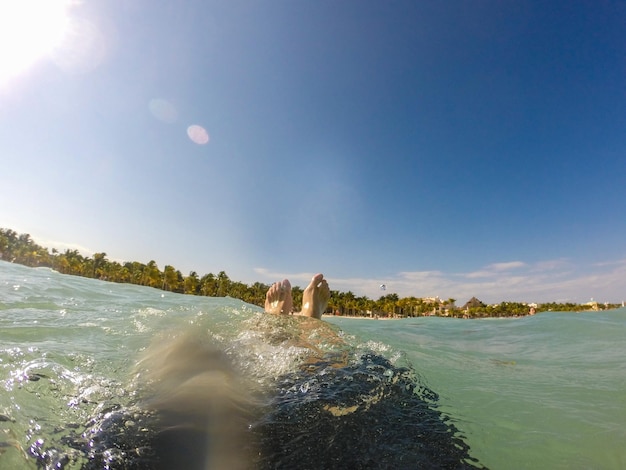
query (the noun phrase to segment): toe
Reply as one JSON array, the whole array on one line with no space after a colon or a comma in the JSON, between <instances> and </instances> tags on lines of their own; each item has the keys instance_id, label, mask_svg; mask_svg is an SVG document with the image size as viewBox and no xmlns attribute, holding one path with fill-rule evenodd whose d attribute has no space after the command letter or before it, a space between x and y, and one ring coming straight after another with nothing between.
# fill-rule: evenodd
<instances>
[{"instance_id":1,"label":"toe","mask_svg":"<svg viewBox=\"0 0 626 470\"><path fill-rule=\"evenodd\" d=\"M314 275L311 281L311 284L315 286L318 286L321 281L322 283L323 279L323 274L319 273L315 275Z\"/></svg>"}]
</instances>

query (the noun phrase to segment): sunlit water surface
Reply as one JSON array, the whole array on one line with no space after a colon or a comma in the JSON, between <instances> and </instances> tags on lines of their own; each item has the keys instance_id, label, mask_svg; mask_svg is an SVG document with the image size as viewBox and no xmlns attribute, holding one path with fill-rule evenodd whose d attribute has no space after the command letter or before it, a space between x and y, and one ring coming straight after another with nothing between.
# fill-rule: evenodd
<instances>
[{"instance_id":1,"label":"sunlit water surface","mask_svg":"<svg viewBox=\"0 0 626 470\"><path fill-rule=\"evenodd\" d=\"M512 319L466 320L423 318L383 321L328 317L351 352L373 351L398 368L413 367L417 382L438 394L437 405L480 464L493 469L626 469L626 308L605 312L565 313L542 313L532 317ZM44 268L32 269L0 261L0 468L34 468L32 450L63 442L63 436L80 428L101 408L112 402L124 406L133 402L137 394L131 371L140 353L158 333L196 327L237 357L240 371L262 387L276 377L293 372L303 353L298 347L270 344L256 337L252 325L262 314L259 308L234 299L184 296L136 286L116 284L63 275ZM321 347L333 351L333 344Z\"/></svg>"}]
</instances>

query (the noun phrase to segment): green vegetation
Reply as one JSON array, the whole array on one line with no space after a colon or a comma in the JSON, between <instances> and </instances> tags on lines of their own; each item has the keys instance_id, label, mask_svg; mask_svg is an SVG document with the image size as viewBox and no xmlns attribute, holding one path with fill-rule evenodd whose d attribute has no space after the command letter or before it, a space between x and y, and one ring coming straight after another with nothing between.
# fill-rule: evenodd
<instances>
[{"instance_id":1,"label":"green vegetation","mask_svg":"<svg viewBox=\"0 0 626 470\"><path fill-rule=\"evenodd\" d=\"M0 259L32 267L49 267L61 273L120 283L131 283L183 294L217 297L232 297L263 307L268 285L257 282L251 285L231 280L223 270L216 275L211 273L200 276L193 270L186 276L172 266L166 265L161 272L154 260L144 264L136 261L120 263L106 259L106 253L95 253L92 258L83 256L76 250L68 250L61 254L55 249L49 250L36 244L28 234L17 234L14 230L0 228ZM328 311L347 316L398 317L409 317L433 315L466 318L499 317L528 315L530 308L528 304L513 302L503 302L497 305L485 305L476 299L461 308L455 306L455 299L423 298L410 297L400 298L394 293L382 296L376 301L364 296L357 297L351 292L332 291ZM536 311L576 311L603 308L617 308L616 304L604 305L544 303L536 306ZM294 285L293 290L294 306L302 303L302 289Z\"/></svg>"}]
</instances>

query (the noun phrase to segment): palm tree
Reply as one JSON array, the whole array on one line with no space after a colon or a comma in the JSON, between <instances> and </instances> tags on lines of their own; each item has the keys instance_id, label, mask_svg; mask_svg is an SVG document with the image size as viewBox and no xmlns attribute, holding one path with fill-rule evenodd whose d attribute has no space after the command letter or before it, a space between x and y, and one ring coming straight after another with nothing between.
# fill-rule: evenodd
<instances>
[{"instance_id":1,"label":"palm tree","mask_svg":"<svg viewBox=\"0 0 626 470\"><path fill-rule=\"evenodd\" d=\"M107 264L107 276L108 280L120 283L130 283L130 273L128 269L116 261L114 261Z\"/></svg>"},{"instance_id":2,"label":"palm tree","mask_svg":"<svg viewBox=\"0 0 626 470\"><path fill-rule=\"evenodd\" d=\"M199 285L199 279L197 274L195 271L191 271L184 281L184 293L189 294L196 295L198 291Z\"/></svg>"},{"instance_id":3,"label":"palm tree","mask_svg":"<svg viewBox=\"0 0 626 470\"><path fill-rule=\"evenodd\" d=\"M68 274L80 275L81 273L82 267L84 260L83 256L76 250L71 250L67 249L64 254L67 261L68 267Z\"/></svg>"},{"instance_id":4,"label":"palm tree","mask_svg":"<svg viewBox=\"0 0 626 470\"><path fill-rule=\"evenodd\" d=\"M229 289L226 294L227 296L244 300L247 296L248 286L243 283L234 281L230 283Z\"/></svg>"},{"instance_id":5,"label":"palm tree","mask_svg":"<svg viewBox=\"0 0 626 470\"><path fill-rule=\"evenodd\" d=\"M302 304L303 294L303 289L298 286L292 286L292 297L294 309L299 310Z\"/></svg>"},{"instance_id":6,"label":"palm tree","mask_svg":"<svg viewBox=\"0 0 626 470\"><path fill-rule=\"evenodd\" d=\"M208 296L216 296L218 288L217 287L217 280L214 275L214 274L210 273L203 276L200 281L200 291L201 295Z\"/></svg>"},{"instance_id":7,"label":"palm tree","mask_svg":"<svg viewBox=\"0 0 626 470\"><path fill-rule=\"evenodd\" d=\"M174 292L177 291L179 283L178 280L178 276L176 271L174 267L170 265L166 265L164 268L163 277L163 282L162 289Z\"/></svg>"},{"instance_id":8,"label":"palm tree","mask_svg":"<svg viewBox=\"0 0 626 470\"><path fill-rule=\"evenodd\" d=\"M260 282L256 282L247 289L246 299L245 297L243 300L254 305L263 306L265 301L265 296L269 286Z\"/></svg>"},{"instance_id":9,"label":"palm tree","mask_svg":"<svg viewBox=\"0 0 626 470\"><path fill-rule=\"evenodd\" d=\"M144 279L145 285L152 287L158 287L162 285L162 274L159 269L155 261L151 260L146 266L144 273Z\"/></svg>"},{"instance_id":10,"label":"palm tree","mask_svg":"<svg viewBox=\"0 0 626 470\"><path fill-rule=\"evenodd\" d=\"M217 278L218 283L217 296L220 297L224 297L228 294L231 281L227 275L224 271L219 271Z\"/></svg>"},{"instance_id":11,"label":"palm tree","mask_svg":"<svg viewBox=\"0 0 626 470\"><path fill-rule=\"evenodd\" d=\"M10 249L11 240L15 238L17 234L12 230L8 229L0 229L0 259L7 260L7 262L10 258L9 248Z\"/></svg>"},{"instance_id":12,"label":"palm tree","mask_svg":"<svg viewBox=\"0 0 626 470\"><path fill-rule=\"evenodd\" d=\"M106 257L106 253L102 252L103 253L95 253L93 256L93 271L91 277L96 278L102 278L106 277L105 269L107 262Z\"/></svg>"}]
</instances>

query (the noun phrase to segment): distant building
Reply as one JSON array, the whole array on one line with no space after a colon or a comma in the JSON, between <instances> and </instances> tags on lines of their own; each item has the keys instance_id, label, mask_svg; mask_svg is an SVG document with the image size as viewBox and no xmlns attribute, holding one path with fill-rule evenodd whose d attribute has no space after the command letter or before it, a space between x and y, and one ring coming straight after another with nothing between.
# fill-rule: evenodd
<instances>
[{"instance_id":1,"label":"distant building","mask_svg":"<svg viewBox=\"0 0 626 470\"><path fill-rule=\"evenodd\" d=\"M461 308L464 310L468 310L469 308L484 307L485 305L484 303L475 297L473 297Z\"/></svg>"}]
</instances>

